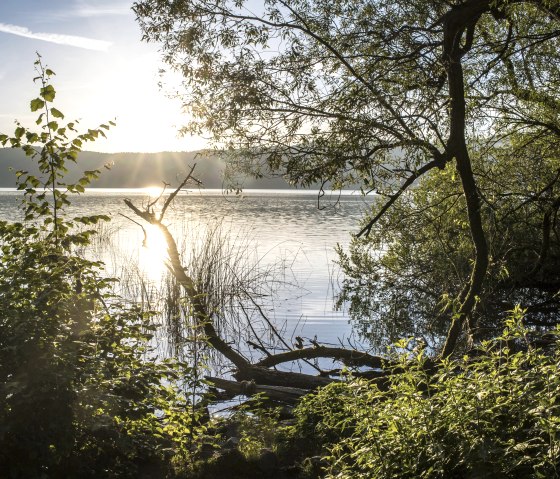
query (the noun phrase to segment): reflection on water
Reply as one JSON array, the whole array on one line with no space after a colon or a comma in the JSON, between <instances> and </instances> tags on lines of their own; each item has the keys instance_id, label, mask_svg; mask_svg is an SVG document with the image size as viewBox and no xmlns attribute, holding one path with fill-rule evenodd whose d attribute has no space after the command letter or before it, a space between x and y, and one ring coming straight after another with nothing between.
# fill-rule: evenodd
<instances>
[{"instance_id":1,"label":"reflection on water","mask_svg":"<svg viewBox=\"0 0 560 479\"><path fill-rule=\"evenodd\" d=\"M167 247L164 235L158 228L149 224L143 225L145 235L141 247L138 252L138 263L140 269L145 275L147 280L152 282L161 281L166 271Z\"/></svg>"},{"instance_id":2,"label":"reflection on water","mask_svg":"<svg viewBox=\"0 0 560 479\"><path fill-rule=\"evenodd\" d=\"M353 340L346 312L333 310L333 296L337 285L338 271L333 262L336 258L334 248L337 243L347 245L351 234L357 232L359 220L369 201L358 195L334 195L329 199L321 200L321 209L317 209L317 196L311 192L245 190L242 197L226 196L215 190L201 190L179 194L166 213L165 222L186 253L193 250L193 245L185 244L185 238L203 237L203 233L223 221L223 229L234 237L241 235L247 239L242 247L258 257L259 268L271 267L281 259L289 276L288 284L276 287L274 297L264 298L263 312L279 327L287 332L289 342L297 335L307 340L316 338L324 344L338 344ZM144 191L89 190L86 194L73 199L67 215L109 214L113 218L108 229L113 250L100 253L110 273L120 277L131 268L138 267L146 280L145 288L162 280L165 270L166 246L161 234L156 228L146 225L145 248L143 230L130 219L133 215L124 204L123 199L129 197L139 206L149 201ZM13 192L0 191L0 218L13 220L18 218L18 195Z\"/></svg>"}]
</instances>

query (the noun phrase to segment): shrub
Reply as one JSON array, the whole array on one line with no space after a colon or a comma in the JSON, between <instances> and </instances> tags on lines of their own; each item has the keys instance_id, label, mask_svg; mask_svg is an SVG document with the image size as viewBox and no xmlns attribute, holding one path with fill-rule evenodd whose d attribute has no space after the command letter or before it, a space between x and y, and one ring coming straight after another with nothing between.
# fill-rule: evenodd
<instances>
[{"instance_id":1,"label":"shrub","mask_svg":"<svg viewBox=\"0 0 560 479\"><path fill-rule=\"evenodd\" d=\"M193 373L184 363L157 360L150 342L154 328L147 313L111 294L112 280L104 277L101 263L85 259L75 251L87 246L99 223L109 219L104 216L88 216L70 219L64 215L72 194L80 194L99 171L86 172L76 184L65 184L66 163L77 160L82 144L104 134L110 124L78 135L74 122L61 124L64 114L52 106L56 91L49 81L55 73L43 67L40 56L36 63L41 94L31 102L31 110L40 112L37 122L40 132L33 132L18 124L13 136L0 135L1 144L23 149L30 158L38 163L40 176L36 177L23 170L17 172L18 189L23 191L24 222L0 222L0 476L13 478L57 477L134 477L152 471L157 478L172 474L170 464L173 457L183 458L188 453L189 441L196 433L191 415L187 413L188 402L181 390L181 383Z\"/></svg>"},{"instance_id":2,"label":"shrub","mask_svg":"<svg viewBox=\"0 0 560 479\"><path fill-rule=\"evenodd\" d=\"M522 312L517 308L512 314L501 337L482 344L476 356L444 361L434 373L427 366L425 353L421 350L413 358L403 355L395 356L402 371L391 376L389 387L383 390L375 384L357 378L346 384L333 384L306 398L296 411L300 426L299 433L316 434L323 442L323 453L328 455L327 478L546 478L558 477L558 463L560 456L560 407L557 400L560 390L560 375L558 371L560 352L558 345L547 351L534 348L528 340L530 333L522 324Z\"/></svg>"}]
</instances>

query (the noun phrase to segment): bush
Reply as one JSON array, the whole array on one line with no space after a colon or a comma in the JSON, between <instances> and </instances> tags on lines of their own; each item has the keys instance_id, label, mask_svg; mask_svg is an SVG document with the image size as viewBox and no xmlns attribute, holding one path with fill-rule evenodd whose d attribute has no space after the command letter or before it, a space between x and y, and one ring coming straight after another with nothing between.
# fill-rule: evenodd
<instances>
[{"instance_id":1,"label":"bush","mask_svg":"<svg viewBox=\"0 0 560 479\"><path fill-rule=\"evenodd\" d=\"M83 144L104 134L109 125L77 135L74 122L59 124L65 116L51 105L56 93L50 82L53 72L43 66L39 57L36 64L41 84L39 97L31 101L31 110L40 112L37 122L42 128L37 134L18 124L14 136L0 135L1 144L23 149L30 158L38 163L41 176L36 177L24 171L17 171L18 189L23 191L24 223L0 222L0 476L13 478L132 477L146 476L165 477L172 474L170 463L184 460L191 440L197 433L187 400L180 390L182 382L192 376L192 370L178 362L157 360L150 342L153 331L149 314L111 294L112 280L104 277L101 264L83 258L75 251L88 245L97 225L108 217L92 216L69 219L63 214L72 194L79 194L99 172L88 172L75 184L63 183L67 162L76 160Z\"/></svg>"},{"instance_id":2,"label":"bush","mask_svg":"<svg viewBox=\"0 0 560 479\"><path fill-rule=\"evenodd\" d=\"M403 371L391 376L389 387L383 389L372 383L356 379L346 384L333 384L306 398L297 409L299 427L295 434L316 434L323 442L323 453L328 455L327 477L348 478L557 478L560 452L560 407L557 401L560 390L560 376L558 369L560 350L557 344L549 351L535 349L528 340L529 333L521 323L522 312L518 308L509 320L502 336L495 340L483 343L476 356L443 362L436 372L429 372L424 351L418 352L413 358L403 355L396 356Z\"/></svg>"}]
</instances>

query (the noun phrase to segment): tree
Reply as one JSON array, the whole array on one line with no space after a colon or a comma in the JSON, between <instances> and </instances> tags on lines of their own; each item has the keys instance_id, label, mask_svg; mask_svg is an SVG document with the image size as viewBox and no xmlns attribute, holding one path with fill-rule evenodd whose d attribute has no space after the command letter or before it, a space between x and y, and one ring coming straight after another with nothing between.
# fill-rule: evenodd
<instances>
[{"instance_id":1,"label":"tree","mask_svg":"<svg viewBox=\"0 0 560 479\"><path fill-rule=\"evenodd\" d=\"M394 341L403 336L423 337L430 345L437 345L445 332L447 323L444 311L457 308L456 299L471 268L472 244L459 179L452 169L430 172L420 184L406 195L374 225L367 241L353 241L348 251L339 250L339 261L346 275L338 301L349 301L350 313L366 336ZM557 292L559 287L560 251L556 225L558 159L550 155L545 157L536 154L531 158L513 153L511 148L501 147L492 152L493 161L485 163L474 153L473 170L482 199L483 224L488 236L490 262L484 286L473 315L473 333L477 339L496 337L508 312L520 303L525 309L524 321L533 327L551 328L559 321Z\"/></svg>"},{"instance_id":2,"label":"tree","mask_svg":"<svg viewBox=\"0 0 560 479\"><path fill-rule=\"evenodd\" d=\"M371 1L269 0L260 5L240 0L185 1L141 0L134 7L146 40L161 42L166 62L183 74L186 88L181 98L193 118L183 130L192 133L208 132L218 145L226 147L239 166L260 175L265 167L281 173L295 183L306 185L316 181L338 187L358 181L366 191L382 196L357 236L369 237L376 224L394 207L407 202L405 192L415 185L422 184L427 174L433 187L444 191L454 183L467 227L464 266L457 279L430 293L428 310L433 313L443 297L452 296L451 306L440 312L448 329L440 354L444 358L453 352L464 328L471 334L476 326L476 312L493 259L487 203L472 164L476 157L482 175L500 157L512 152L533 163L536 150L551 149L550 137L558 132L558 47L560 4L555 0ZM534 237L543 252L531 265L538 269L549 249L550 222L558 206L544 197L555 188L540 184L546 195L522 185L531 201L539 197L544 233ZM499 193L503 202L513 186L490 179L490 188ZM384 235L384 242L392 242L390 235Z\"/></svg>"}]
</instances>

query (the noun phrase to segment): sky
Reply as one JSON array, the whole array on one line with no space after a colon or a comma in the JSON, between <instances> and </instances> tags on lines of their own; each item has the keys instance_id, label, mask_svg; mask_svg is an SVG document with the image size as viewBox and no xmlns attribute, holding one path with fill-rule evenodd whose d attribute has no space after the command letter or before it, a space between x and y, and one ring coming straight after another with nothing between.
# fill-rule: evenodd
<instances>
[{"instance_id":1,"label":"sky","mask_svg":"<svg viewBox=\"0 0 560 479\"><path fill-rule=\"evenodd\" d=\"M131 10L133 0L0 0L0 133L12 134L16 119L26 126L33 126L36 115L29 111L29 102L38 94L38 85L34 84L36 52L40 54L44 63L57 74L52 82L58 94L54 105L66 115L66 119L79 119L82 127L92 128L113 119L118 124L108 134L108 140L100 140L87 146L88 150L106 152L135 152L190 151L206 147L205 141L200 138L178 136L178 130L186 121L179 100L170 98L158 85L161 80L159 72L163 66L157 45L142 42L140 29ZM168 76L166 82L179 80Z\"/></svg>"}]
</instances>

